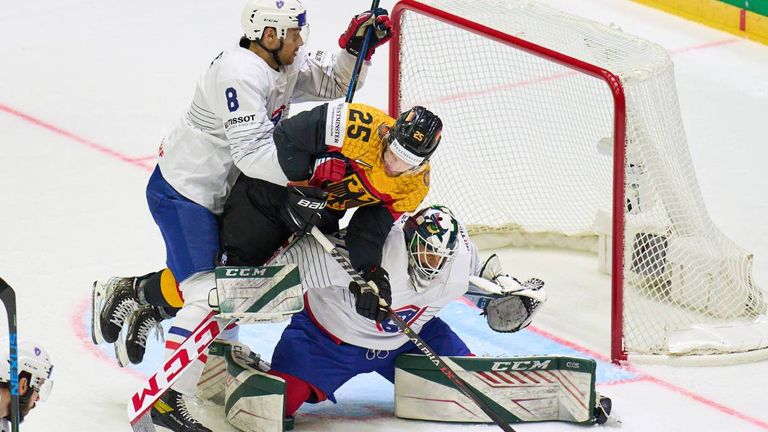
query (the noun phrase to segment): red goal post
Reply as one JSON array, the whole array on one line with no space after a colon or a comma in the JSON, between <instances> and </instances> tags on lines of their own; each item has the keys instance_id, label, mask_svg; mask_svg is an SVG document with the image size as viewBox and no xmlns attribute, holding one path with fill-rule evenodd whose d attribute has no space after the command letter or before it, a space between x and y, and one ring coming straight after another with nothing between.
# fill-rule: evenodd
<instances>
[{"instance_id":1,"label":"red goal post","mask_svg":"<svg viewBox=\"0 0 768 432\"><path fill-rule=\"evenodd\" d=\"M400 0L391 12L396 33L390 44L389 113L394 116L411 105L424 104L444 118L444 141L434 158L432 188L428 200L447 204L476 232L501 232L520 240L521 245L565 245L598 253L604 270L611 273L611 356L614 361L626 360L628 353L641 355L684 356L760 351L766 347L766 294L751 281L751 256L722 235L709 220L696 182L680 118L670 58L661 47L617 30L527 1ZM754 334L721 344L707 339L711 326L748 325ZM511 200L515 208L498 210ZM720 294L727 300L720 306L715 296ZM734 331L714 339L732 337Z\"/></svg>"}]
</instances>

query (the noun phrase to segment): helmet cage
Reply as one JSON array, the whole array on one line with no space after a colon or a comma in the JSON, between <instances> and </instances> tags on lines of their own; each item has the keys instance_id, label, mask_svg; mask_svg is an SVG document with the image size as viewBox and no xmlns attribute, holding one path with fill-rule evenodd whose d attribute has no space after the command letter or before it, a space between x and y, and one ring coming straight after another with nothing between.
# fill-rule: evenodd
<instances>
[{"instance_id":1,"label":"helmet cage","mask_svg":"<svg viewBox=\"0 0 768 432\"><path fill-rule=\"evenodd\" d=\"M417 291L426 286L438 276L453 260L457 247L458 223L446 208L438 206L432 206L421 211L407 220L405 230L406 244L408 252L409 272L414 280Z\"/></svg>"}]
</instances>

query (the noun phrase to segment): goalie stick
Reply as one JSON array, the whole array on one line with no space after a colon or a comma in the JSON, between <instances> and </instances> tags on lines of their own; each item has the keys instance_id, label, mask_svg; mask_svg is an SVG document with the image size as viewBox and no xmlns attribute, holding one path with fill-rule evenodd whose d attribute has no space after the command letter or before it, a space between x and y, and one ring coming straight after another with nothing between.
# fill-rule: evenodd
<instances>
[{"instance_id":1,"label":"goalie stick","mask_svg":"<svg viewBox=\"0 0 768 432\"><path fill-rule=\"evenodd\" d=\"M506 432L516 432L512 427L484 401L480 397L466 382L455 373L449 362L456 368L460 367L449 359L443 359L402 319L382 300L382 306L386 308L389 317L409 340L430 359L437 369L451 381L459 391L470 399L497 425ZM355 271L348 259L343 256L338 250L317 227L312 227L311 233L325 251L331 255L335 260L364 291L378 292Z\"/></svg>"},{"instance_id":2,"label":"goalie stick","mask_svg":"<svg viewBox=\"0 0 768 432\"><path fill-rule=\"evenodd\" d=\"M20 420L19 409L19 388L18 365L17 323L16 302L15 290L0 277L0 299L3 303L5 307L8 321L9 341L10 382L11 405L10 403L12 432L18 432Z\"/></svg>"}]
</instances>

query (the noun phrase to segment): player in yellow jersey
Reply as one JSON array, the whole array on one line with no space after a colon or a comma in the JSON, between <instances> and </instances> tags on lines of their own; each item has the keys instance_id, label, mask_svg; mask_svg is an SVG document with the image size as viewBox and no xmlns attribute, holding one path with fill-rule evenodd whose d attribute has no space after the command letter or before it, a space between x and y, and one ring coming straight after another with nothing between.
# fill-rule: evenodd
<instances>
[{"instance_id":1,"label":"player in yellow jersey","mask_svg":"<svg viewBox=\"0 0 768 432\"><path fill-rule=\"evenodd\" d=\"M348 209L357 208L347 227L346 241L353 267L378 286L381 296L389 303L390 290L387 271L380 267L383 244L392 225L403 213L415 211L429 190L429 159L438 147L442 131L442 120L421 105L411 108L395 119L378 109L367 105L339 101L321 105L286 120L276 128L274 135L280 165L290 182L288 188L260 180L241 176L226 203L220 221L223 256L222 265L259 265L264 263L292 232L306 230L315 225L326 233L339 230L338 222ZM378 297L373 293L356 292L355 301L359 313L372 319L381 315L378 311Z\"/></svg>"}]
</instances>

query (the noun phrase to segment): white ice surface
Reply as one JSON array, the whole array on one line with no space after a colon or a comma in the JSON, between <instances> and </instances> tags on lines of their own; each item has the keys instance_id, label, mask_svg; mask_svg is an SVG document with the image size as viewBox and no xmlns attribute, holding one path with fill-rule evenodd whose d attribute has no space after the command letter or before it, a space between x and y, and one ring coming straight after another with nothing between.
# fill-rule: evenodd
<instances>
[{"instance_id":1,"label":"white ice surface","mask_svg":"<svg viewBox=\"0 0 768 432\"><path fill-rule=\"evenodd\" d=\"M237 41L241 1L146 1L40 0L33 2L7 2L0 10L0 275L18 291L20 334L43 343L55 360L55 385L51 398L34 410L22 429L32 431L129 431L124 409L127 399L140 383L144 370L120 370L88 342L86 304L93 279L153 271L164 264L164 245L144 202L144 188L157 144L167 128L188 105L196 77L222 48ZM768 154L768 47L623 0L548 0L549 4L604 23L613 22L629 32L659 43L672 52L684 124L705 202L715 223L738 244L755 254L754 276L758 284L768 285L768 231L764 222L768 209L768 176L764 167ZM609 430L644 431L768 431L768 362L714 368L680 368L640 366L630 372L601 363L597 388L613 397L617 420L606 426ZM503 251L506 266L517 275L544 277L550 288L550 302L534 325L565 340L565 346L531 330L502 339L488 331L473 311L460 304L451 306L444 316L478 353L568 352L571 344L591 350L603 360L608 352L608 293L581 294L607 281L579 265L592 257L544 251ZM459 426L392 419L391 386L377 377L358 377L339 391L339 405L323 404L301 410L296 430L317 431L388 431L497 430L490 426ZM364 2L306 0L312 25L311 46L335 48L335 41L352 14L370 7ZM366 86L357 93L356 100L386 107L387 50L378 50ZM279 333L279 326L247 331L248 340L268 355ZM519 431L583 430L578 426L552 423L514 426ZM544 253L553 265L534 264ZM217 420L216 430L230 430ZM391 9L393 1L383 0L382 5Z\"/></svg>"}]
</instances>

